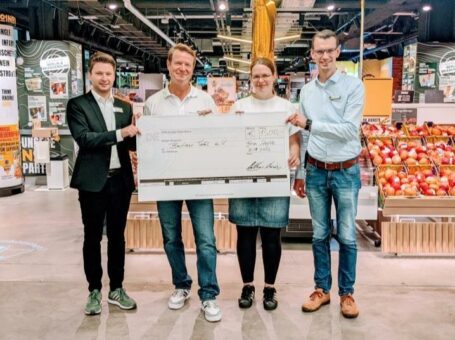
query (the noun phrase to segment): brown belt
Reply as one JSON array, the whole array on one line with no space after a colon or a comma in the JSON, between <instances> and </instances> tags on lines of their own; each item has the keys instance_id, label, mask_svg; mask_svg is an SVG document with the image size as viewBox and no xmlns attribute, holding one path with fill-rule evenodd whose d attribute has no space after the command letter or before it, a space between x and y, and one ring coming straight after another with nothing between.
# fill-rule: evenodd
<instances>
[{"instance_id":1,"label":"brown belt","mask_svg":"<svg viewBox=\"0 0 455 340\"><path fill-rule=\"evenodd\" d=\"M319 161L313 158L309 155L308 156L308 162L317 168L332 171L334 171L343 169L347 169L358 163L359 159L359 157L340 162L325 162Z\"/></svg>"}]
</instances>

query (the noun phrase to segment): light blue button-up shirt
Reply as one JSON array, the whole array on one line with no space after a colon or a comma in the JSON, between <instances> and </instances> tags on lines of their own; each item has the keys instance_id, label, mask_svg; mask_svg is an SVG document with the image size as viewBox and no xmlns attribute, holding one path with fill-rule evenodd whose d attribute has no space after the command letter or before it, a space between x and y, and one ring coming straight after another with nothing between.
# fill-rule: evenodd
<instances>
[{"instance_id":1,"label":"light blue button-up shirt","mask_svg":"<svg viewBox=\"0 0 455 340\"><path fill-rule=\"evenodd\" d=\"M307 149L308 153L314 158L323 162L339 162L354 158L359 155L361 148L359 131L361 122L364 104L364 90L363 83L357 78L344 74L337 70L325 83L321 83L317 78L305 85L302 89L300 95L300 105L301 113L307 118L312 120L312 124Z\"/></svg>"}]
</instances>

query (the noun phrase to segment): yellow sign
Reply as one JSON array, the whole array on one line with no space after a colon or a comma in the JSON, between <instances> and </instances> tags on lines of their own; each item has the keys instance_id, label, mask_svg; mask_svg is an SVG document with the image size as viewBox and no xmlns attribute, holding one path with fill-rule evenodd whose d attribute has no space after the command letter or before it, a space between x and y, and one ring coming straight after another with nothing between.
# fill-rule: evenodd
<instances>
[{"instance_id":1,"label":"yellow sign","mask_svg":"<svg viewBox=\"0 0 455 340\"><path fill-rule=\"evenodd\" d=\"M21 178L22 174L20 164L19 132L17 125L8 125L4 126L0 126L0 179Z\"/></svg>"},{"instance_id":2,"label":"yellow sign","mask_svg":"<svg viewBox=\"0 0 455 340\"><path fill-rule=\"evenodd\" d=\"M3 13L0 13L0 23L2 23L12 25L16 25L16 17L15 17L12 15L7 14Z\"/></svg>"}]
</instances>

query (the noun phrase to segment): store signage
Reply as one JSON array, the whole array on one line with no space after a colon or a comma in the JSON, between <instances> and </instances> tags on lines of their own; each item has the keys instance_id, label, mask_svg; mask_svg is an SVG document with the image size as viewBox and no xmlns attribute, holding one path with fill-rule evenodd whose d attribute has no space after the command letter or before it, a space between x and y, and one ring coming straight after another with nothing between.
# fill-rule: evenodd
<instances>
[{"instance_id":1,"label":"store signage","mask_svg":"<svg viewBox=\"0 0 455 340\"><path fill-rule=\"evenodd\" d=\"M378 116L370 116L366 117L363 117L362 119L362 123L373 124L390 124L390 117Z\"/></svg>"},{"instance_id":2,"label":"store signage","mask_svg":"<svg viewBox=\"0 0 455 340\"><path fill-rule=\"evenodd\" d=\"M18 121L18 112L16 66L15 61L16 47L15 45L13 27L0 24L0 188L7 188L21 185L23 181L20 164L20 151Z\"/></svg>"},{"instance_id":3,"label":"store signage","mask_svg":"<svg viewBox=\"0 0 455 340\"><path fill-rule=\"evenodd\" d=\"M394 95L394 102L397 103L412 103L414 98L414 91L407 91L399 90L395 90Z\"/></svg>"},{"instance_id":4,"label":"store signage","mask_svg":"<svg viewBox=\"0 0 455 340\"><path fill-rule=\"evenodd\" d=\"M15 17L12 15L7 14L3 13L0 13L0 24L6 24L15 26L16 24L16 17Z\"/></svg>"},{"instance_id":5,"label":"store signage","mask_svg":"<svg viewBox=\"0 0 455 340\"><path fill-rule=\"evenodd\" d=\"M442 61L444 59L441 59L439 66L439 71L441 75L444 75L455 74L455 60L450 60Z\"/></svg>"},{"instance_id":6,"label":"store signage","mask_svg":"<svg viewBox=\"0 0 455 340\"><path fill-rule=\"evenodd\" d=\"M393 108L392 111L392 124L399 122L411 124L416 124L417 118L417 109L415 108Z\"/></svg>"},{"instance_id":7,"label":"store signage","mask_svg":"<svg viewBox=\"0 0 455 340\"><path fill-rule=\"evenodd\" d=\"M66 75L70 70L70 59L66 51L59 49L55 49L46 50L41 57L40 61L40 65L43 74L47 77L55 76L55 74L62 74Z\"/></svg>"},{"instance_id":8,"label":"store signage","mask_svg":"<svg viewBox=\"0 0 455 340\"><path fill-rule=\"evenodd\" d=\"M22 168L23 173L25 176L34 175L32 176L42 175L46 175L46 163L35 163L34 154L34 150L35 142L39 141L39 138L35 138L30 136L21 136L21 146ZM55 148L55 143L51 140L51 148Z\"/></svg>"}]
</instances>

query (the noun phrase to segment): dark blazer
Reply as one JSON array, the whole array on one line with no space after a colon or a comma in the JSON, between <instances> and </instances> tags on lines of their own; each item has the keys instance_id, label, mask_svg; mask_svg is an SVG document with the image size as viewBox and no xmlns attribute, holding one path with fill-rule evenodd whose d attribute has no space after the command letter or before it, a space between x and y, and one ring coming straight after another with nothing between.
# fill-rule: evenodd
<instances>
[{"instance_id":1,"label":"dark blazer","mask_svg":"<svg viewBox=\"0 0 455 340\"><path fill-rule=\"evenodd\" d=\"M131 193L134 189L134 182L130 158L129 155L129 150L135 150L136 144L136 138L126 138L121 142L117 144L116 131L108 131L99 106L91 92L71 99L67 103L67 121L72 135L79 147L78 155L76 160L70 185L72 187L80 190L92 192L100 192L106 184L109 169L112 145L116 144L121 167L121 171L127 188ZM122 128L131 124L132 118L132 109L129 104L118 99L114 99L114 111L116 122L116 129Z\"/></svg>"}]
</instances>

